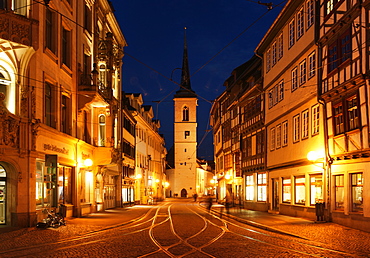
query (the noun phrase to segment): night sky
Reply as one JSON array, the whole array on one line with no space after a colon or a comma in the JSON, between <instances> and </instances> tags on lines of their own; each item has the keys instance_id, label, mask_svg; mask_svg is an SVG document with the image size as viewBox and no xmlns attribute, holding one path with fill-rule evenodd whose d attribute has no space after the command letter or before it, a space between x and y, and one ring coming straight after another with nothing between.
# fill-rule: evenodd
<instances>
[{"instance_id":1,"label":"night sky","mask_svg":"<svg viewBox=\"0 0 370 258\"><path fill-rule=\"evenodd\" d=\"M142 93L145 104L153 106L156 118L160 120L161 126L160 131L165 137L167 150L173 145L173 96L179 87L181 71L175 68L181 68L184 42L184 27L188 27L186 32L188 53L192 89L198 94L198 157L209 160L213 159L212 131L209 125L211 102L225 90L224 83L234 69L250 59L256 47L287 1L273 2L273 10L268 10L267 6L260 4L256 1L242 0L111 0L114 8L116 17L128 44L125 51L122 82L124 91L128 93ZM266 3L271 1L260 1Z\"/></svg>"}]
</instances>

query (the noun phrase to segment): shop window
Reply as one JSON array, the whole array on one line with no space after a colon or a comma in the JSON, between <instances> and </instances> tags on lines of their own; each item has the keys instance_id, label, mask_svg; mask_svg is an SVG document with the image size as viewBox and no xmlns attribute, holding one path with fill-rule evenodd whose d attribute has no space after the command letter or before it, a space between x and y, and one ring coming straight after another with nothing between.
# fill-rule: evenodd
<instances>
[{"instance_id":1,"label":"shop window","mask_svg":"<svg viewBox=\"0 0 370 258\"><path fill-rule=\"evenodd\" d=\"M344 175L337 175L333 178L335 178L335 209L338 210L344 210Z\"/></svg>"},{"instance_id":2,"label":"shop window","mask_svg":"<svg viewBox=\"0 0 370 258\"><path fill-rule=\"evenodd\" d=\"M39 207L56 207L58 199L57 176L57 167L51 165L51 162L46 161L45 163L41 161L36 162L36 205ZM50 163L47 167L45 164L46 163ZM52 156L57 156L55 155L49 155Z\"/></svg>"},{"instance_id":3,"label":"shop window","mask_svg":"<svg viewBox=\"0 0 370 258\"><path fill-rule=\"evenodd\" d=\"M304 205L306 201L306 197L305 190L306 192L305 181L305 177L295 177L295 204L302 205Z\"/></svg>"},{"instance_id":4,"label":"shop window","mask_svg":"<svg viewBox=\"0 0 370 258\"><path fill-rule=\"evenodd\" d=\"M291 201L291 179L289 178L283 178L283 190L282 188L283 192L282 201L285 203L290 203Z\"/></svg>"},{"instance_id":5,"label":"shop window","mask_svg":"<svg viewBox=\"0 0 370 258\"><path fill-rule=\"evenodd\" d=\"M310 205L314 205L319 202L322 202L323 200L323 184L322 175L311 175L310 178Z\"/></svg>"},{"instance_id":6,"label":"shop window","mask_svg":"<svg viewBox=\"0 0 370 258\"><path fill-rule=\"evenodd\" d=\"M359 212L363 211L363 174L361 173L353 173L355 174L351 174L351 197L352 211L355 212Z\"/></svg>"},{"instance_id":7,"label":"shop window","mask_svg":"<svg viewBox=\"0 0 370 258\"><path fill-rule=\"evenodd\" d=\"M260 201L266 201L267 199L267 173L258 173L257 176L257 200Z\"/></svg>"},{"instance_id":8,"label":"shop window","mask_svg":"<svg viewBox=\"0 0 370 258\"><path fill-rule=\"evenodd\" d=\"M254 184L254 176L252 175L247 175L246 178L246 200L249 201L253 201L254 199L254 193L255 189Z\"/></svg>"},{"instance_id":9,"label":"shop window","mask_svg":"<svg viewBox=\"0 0 370 258\"><path fill-rule=\"evenodd\" d=\"M70 204L72 203L72 167L63 166L59 166L58 170L58 189L59 187L58 193L59 199L59 203Z\"/></svg>"}]
</instances>

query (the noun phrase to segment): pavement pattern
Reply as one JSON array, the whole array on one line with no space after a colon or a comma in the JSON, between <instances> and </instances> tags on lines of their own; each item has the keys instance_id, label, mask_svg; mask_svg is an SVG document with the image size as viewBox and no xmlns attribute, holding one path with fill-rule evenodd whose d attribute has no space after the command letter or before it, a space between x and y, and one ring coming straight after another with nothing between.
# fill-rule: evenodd
<instances>
[{"instance_id":1,"label":"pavement pattern","mask_svg":"<svg viewBox=\"0 0 370 258\"><path fill-rule=\"evenodd\" d=\"M215 203L212 207L212 213L225 219L232 218L246 224L259 228L283 234L298 236L302 238L335 246L342 246L351 250L369 254L367 257L370 257L370 233L346 227L333 223L317 223L314 221L300 218L243 209L236 207L229 209L229 214L226 213L226 209L221 205ZM147 205L134 205L136 206L113 209L102 212L90 214L88 216L80 218L71 218L67 219L67 225L54 229L21 228L7 227L0 226L0 234L2 241L0 241L0 249L4 250L15 248L20 245L26 245L30 240L34 244L50 241L50 238L61 239L65 239L81 235L99 230L112 228L117 225L123 225L144 215L153 206ZM196 203L202 206L202 203ZM166 200L171 202L171 199ZM189 199L189 202L193 201Z\"/></svg>"}]
</instances>

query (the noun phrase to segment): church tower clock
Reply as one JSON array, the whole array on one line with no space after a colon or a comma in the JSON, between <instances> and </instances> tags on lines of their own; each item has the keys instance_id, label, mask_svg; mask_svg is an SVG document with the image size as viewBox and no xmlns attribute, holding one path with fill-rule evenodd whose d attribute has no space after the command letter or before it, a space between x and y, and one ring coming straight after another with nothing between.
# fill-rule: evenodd
<instances>
[{"instance_id":1,"label":"church tower clock","mask_svg":"<svg viewBox=\"0 0 370 258\"><path fill-rule=\"evenodd\" d=\"M174 167L174 171L172 184L171 188L174 194L176 194L180 197L190 197L197 192L196 184L197 150L197 96L191 87L190 78L187 47L186 36L186 29L185 27L184 44L184 48L181 81L180 88L174 96Z\"/></svg>"}]
</instances>

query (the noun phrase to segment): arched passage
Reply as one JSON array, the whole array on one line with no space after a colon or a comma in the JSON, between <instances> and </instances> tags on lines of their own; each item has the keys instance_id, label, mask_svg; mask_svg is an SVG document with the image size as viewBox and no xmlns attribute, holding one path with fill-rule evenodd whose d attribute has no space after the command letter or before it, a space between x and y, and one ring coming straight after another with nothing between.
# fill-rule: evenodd
<instances>
[{"instance_id":1,"label":"arched passage","mask_svg":"<svg viewBox=\"0 0 370 258\"><path fill-rule=\"evenodd\" d=\"M181 191L181 197L187 197L187 190L183 188Z\"/></svg>"}]
</instances>

